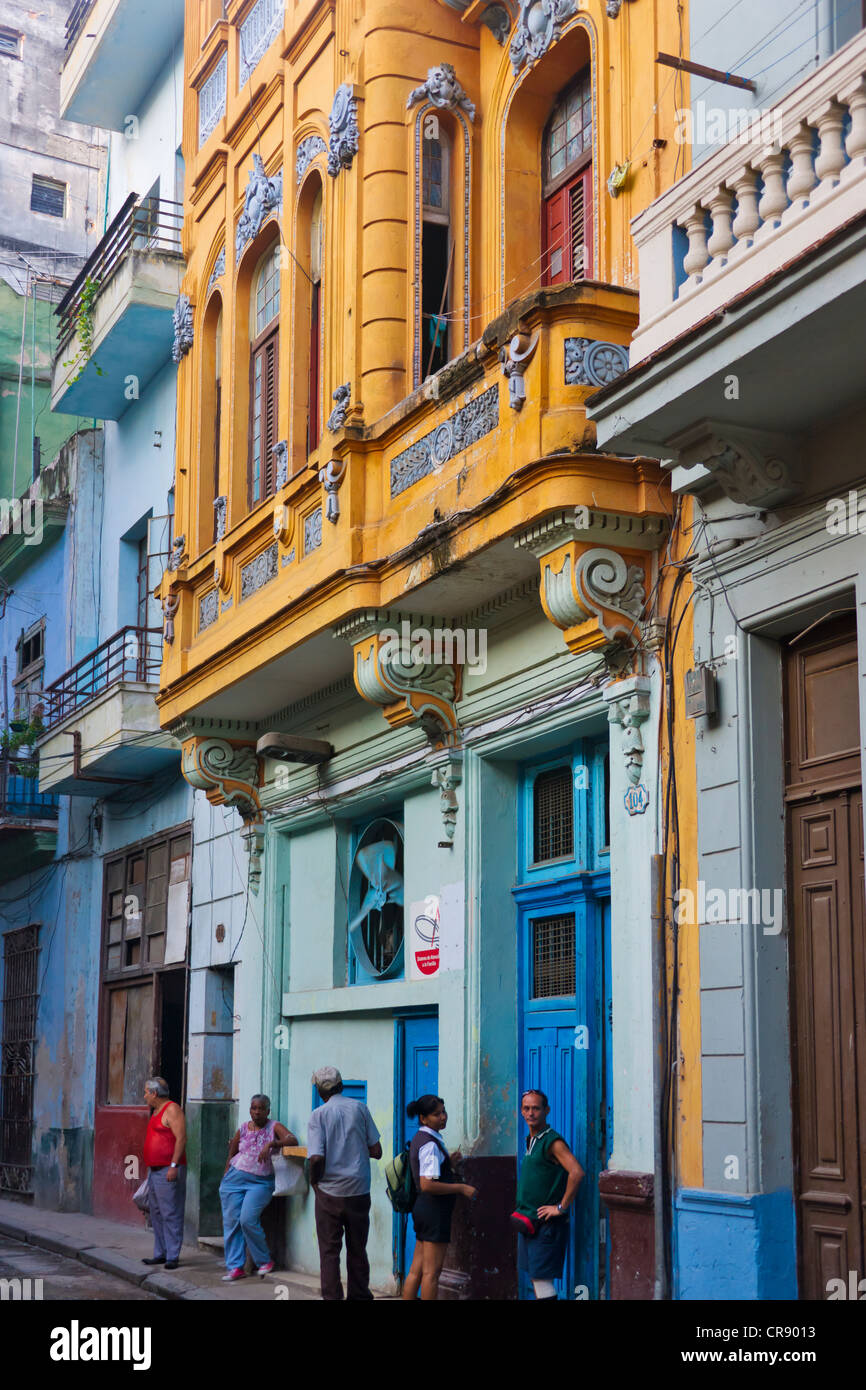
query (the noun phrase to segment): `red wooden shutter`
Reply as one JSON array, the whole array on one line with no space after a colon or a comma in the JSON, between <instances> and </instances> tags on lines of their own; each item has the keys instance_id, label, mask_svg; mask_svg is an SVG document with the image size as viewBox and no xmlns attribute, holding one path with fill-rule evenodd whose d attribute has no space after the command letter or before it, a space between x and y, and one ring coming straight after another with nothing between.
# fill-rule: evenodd
<instances>
[{"instance_id":1,"label":"red wooden shutter","mask_svg":"<svg viewBox=\"0 0 866 1390\"><path fill-rule=\"evenodd\" d=\"M568 188L562 188L545 200L543 221L544 243L543 272L543 284L550 285L567 283L570 278L570 268L567 242L568 230Z\"/></svg>"}]
</instances>

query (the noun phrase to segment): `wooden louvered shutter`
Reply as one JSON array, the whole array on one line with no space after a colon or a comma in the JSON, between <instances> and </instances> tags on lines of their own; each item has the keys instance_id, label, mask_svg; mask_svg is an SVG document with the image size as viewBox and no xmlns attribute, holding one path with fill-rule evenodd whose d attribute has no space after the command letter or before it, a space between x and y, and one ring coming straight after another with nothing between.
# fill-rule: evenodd
<instances>
[{"instance_id":1,"label":"wooden louvered shutter","mask_svg":"<svg viewBox=\"0 0 866 1390\"><path fill-rule=\"evenodd\" d=\"M592 169L590 165L567 190L569 215L569 259L570 279L574 281L591 277L593 256L592 235Z\"/></svg>"},{"instance_id":2,"label":"wooden louvered shutter","mask_svg":"<svg viewBox=\"0 0 866 1390\"><path fill-rule=\"evenodd\" d=\"M277 442L278 362L279 335L275 330L254 346L251 361L250 392L250 433L249 498L252 507L274 494L275 472L274 446Z\"/></svg>"},{"instance_id":3,"label":"wooden louvered shutter","mask_svg":"<svg viewBox=\"0 0 866 1390\"><path fill-rule=\"evenodd\" d=\"M278 355L278 335L274 334L264 348L265 360L264 378L265 382L263 436L264 443L263 476L264 487L263 494L265 498L272 496L275 490L275 461L273 450L277 442Z\"/></svg>"},{"instance_id":4,"label":"wooden louvered shutter","mask_svg":"<svg viewBox=\"0 0 866 1390\"><path fill-rule=\"evenodd\" d=\"M568 250L568 187L559 190L545 201L544 212L544 237L543 280L546 285L566 284L570 278Z\"/></svg>"}]
</instances>

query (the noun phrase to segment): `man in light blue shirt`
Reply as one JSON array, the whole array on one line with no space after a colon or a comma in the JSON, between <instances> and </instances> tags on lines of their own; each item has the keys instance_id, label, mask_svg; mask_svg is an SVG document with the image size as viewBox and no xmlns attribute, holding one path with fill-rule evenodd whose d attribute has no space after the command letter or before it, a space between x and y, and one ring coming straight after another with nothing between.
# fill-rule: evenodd
<instances>
[{"instance_id":1,"label":"man in light blue shirt","mask_svg":"<svg viewBox=\"0 0 866 1390\"><path fill-rule=\"evenodd\" d=\"M373 1299L369 1287L369 1264L366 1252L370 1207L370 1159L382 1158L380 1137L367 1106L342 1094L343 1080L335 1067L321 1067L313 1074L312 1079L323 1104L312 1113L308 1126L307 1141L311 1183L315 1193L315 1214L320 1256L322 1298L327 1301L341 1301L344 1295L340 1275L340 1256L345 1231L347 1262L347 1300L366 1301Z\"/></svg>"}]
</instances>

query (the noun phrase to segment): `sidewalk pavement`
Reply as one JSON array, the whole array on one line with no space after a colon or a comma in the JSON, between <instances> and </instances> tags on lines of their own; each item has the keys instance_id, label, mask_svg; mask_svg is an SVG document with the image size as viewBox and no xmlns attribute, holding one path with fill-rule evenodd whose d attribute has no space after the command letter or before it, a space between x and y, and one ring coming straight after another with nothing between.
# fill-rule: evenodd
<instances>
[{"instance_id":1,"label":"sidewalk pavement","mask_svg":"<svg viewBox=\"0 0 866 1390\"><path fill-rule=\"evenodd\" d=\"M17 1201L0 1200L0 1233L42 1249L49 1250L111 1274L164 1299L246 1301L274 1301L280 1299L313 1301L321 1298L318 1278L301 1273L276 1271L263 1277L253 1276L228 1284L221 1282L226 1271L222 1256L222 1240L182 1247L179 1270L172 1272L142 1264L142 1259L153 1254L153 1233L142 1225L128 1225L84 1214L45 1211Z\"/></svg>"}]
</instances>

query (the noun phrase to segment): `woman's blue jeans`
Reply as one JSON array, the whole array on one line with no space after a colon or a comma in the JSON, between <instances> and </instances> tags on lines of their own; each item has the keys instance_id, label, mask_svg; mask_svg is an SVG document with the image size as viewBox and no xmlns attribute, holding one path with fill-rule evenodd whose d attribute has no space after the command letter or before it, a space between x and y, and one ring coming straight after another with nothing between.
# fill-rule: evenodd
<instances>
[{"instance_id":1,"label":"woman's blue jeans","mask_svg":"<svg viewBox=\"0 0 866 1390\"><path fill-rule=\"evenodd\" d=\"M247 1249L256 1267L269 1263L271 1259L261 1222L261 1213L271 1200L275 1185L275 1176L254 1176L230 1166L223 1178L219 1188L223 1220L225 1262L228 1269L245 1268Z\"/></svg>"}]
</instances>

